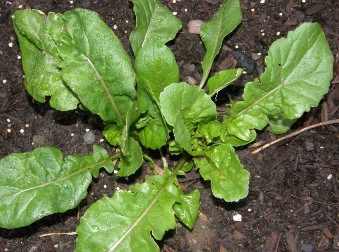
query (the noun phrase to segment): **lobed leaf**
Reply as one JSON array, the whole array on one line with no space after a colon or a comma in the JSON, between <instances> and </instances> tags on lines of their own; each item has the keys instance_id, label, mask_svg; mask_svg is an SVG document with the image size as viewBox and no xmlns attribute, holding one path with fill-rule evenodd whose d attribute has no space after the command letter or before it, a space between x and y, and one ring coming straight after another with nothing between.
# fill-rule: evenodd
<instances>
[{"instance_id":1,"label":"lobed leaf","mask_svg":"<svg viewBox=\"0 0 339 252\"><path fill-rule=\"evenodd\" d=\"M173 126L173 130L176 142L189 153L192 149L191 142L191 136L193 132L199 124L207 123L216 119L216 106L205 92L197 86L191 86L186 83L173 83L165 88L163 92L160 95L160 103L161 111L166 120L169 125Z\"/></svg>"},{"instance_id":2,"label":"lobed leaf","mask_svg":"<svg viewBox=\"0 0 339 252\"><path fill-rule=\"evenodd\" d=\"M219 52L222 43L224 38L236 28L240 23L242 18L242 14L239 0L228 0L220 6L220 8L213 18L213 19L201 25L200 36L203 42L206 49L206 53L202 62L203 76L200 85L201 89L203 87L209 75L214 59Z\"/></svg>"},{"instance_id":3,"label":"lobed leaf","mask_svg":"<svg viewBox=\"0 0 339 252\"><path fill-rule=\"evenodd\" d=\"M80 224L77 229L78 237L75 251L141 251L160 251L158 246L153 239L161 240L166 230L175 228L175 222L173 206L177 201L182 202L182 193L175 184L177 183L174 176L166 169L164 176L153 176L148 178L144 183L131 185L128 192L123 190L116 192L112 198L104 198L98 201L91 206L80 220Z\"/></svg>"},{"instance_id":4,"label":"lobed leaf","mask_svg":"<svg viewBox=\"0 0 339 252\"><path fill-rule=\"evenodd\" d=\"M94 176L98 176L98 171L101 167L105 167L108 172L112 172L114 167L111 161L112 159L102 147L94 146L93 156L80 156L72 155L68 156L63 160L61 151L52 147L46 147L38 148L31 152L20 154L11 154L0 160L0 227L11 229L26 226L48 215L60 212L64 212L77 206L87 193L87 189L92 179L91 172Z\"/></svg>"},{"instance_id":5,"label":"lobed leaf","mask_svg":"<svg viewBox=\"0 0 339 252\"><path fill-rule=\"evenodd\" d=\"M265 59L267 66L264 72L260 78L246 85L243 96L243 101L233 104L230 111L231 116L224 118L226 128L228 135L232 135L244 141L248 141L253 138L250 132L254 129L262 129L270 122L274 133L283 133L287 131L296 118L300 117L312 107L316 107L322 97L328 90L332 76L333 57L330 50L324 34L319 24L315 23L306 23L298 27L295 31L289 32L287 38L282 38L274 42L271 46Z\"/></svg>"},{"instance_id":6,"label":"lobed leaf","mask_svg":"<svg viewBox=\"0 0 339 252\"><path fill-rule=\"evenodd\" d=\"M243 168L232 146L227 143L223 143L210 146L206 150L203 157L194 158L194 162L200 173L203 178L211 181L212 192L215 197L223 199L228 202L237 201L247 196L249 183L249 172Z\"/></svg>"},{"instance_id":7,"label":"lobed leaf","mask_svg":"<svg viewBox=\"0 0 339 252\"><path fill-rule=\"evenodd\" d=\"M93 113L100 115L103 120L117 123L123 126L126 113L131 105L136 94L134 86L135 80L133 69L129 58L118 39L109 27L102 21L97 13L82 9L76 9L65 13L65 15L49 13L47 17L39 11L31 10L19 10L14 15L14 22L20 45L23 62L23 66L26 76L25 85L29 92L38 101L43 102L46 96L51 96L51 106L61 110L75 109L80 100L81 104Z\"/></svg>"},{"instance_id":8,"label":"lobed leaf","mask_svg":"<svg viewBox=\"0 0 339 252\"><path fill-rule=\"evenodd\" d=\"M136 28L132 32L130 36L130 43L135 56L141 48L147 44L156 42L165 43L175 38L176 34L181 28L181 21L172 14L165 6L161 4L159 0L150 0L146 1L142 0L131 0L134 5L133 9L135 13L136 17Z\"/></svg>"}]
</instances>

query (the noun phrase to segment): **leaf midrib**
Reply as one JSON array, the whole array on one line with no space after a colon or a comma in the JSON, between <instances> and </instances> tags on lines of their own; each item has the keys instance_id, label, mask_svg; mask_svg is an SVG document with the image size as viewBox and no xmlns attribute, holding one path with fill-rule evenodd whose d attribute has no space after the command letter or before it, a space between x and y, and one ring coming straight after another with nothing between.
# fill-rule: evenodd
<instances>
[{"instance_id":1,"label":"leaf midrib","mask_svg":"<svg viewBox=\"0 0 339 252\"><path fill-rule=\"evenodd\" d=\"M315 41L312 46L308 49L291 72L285 79L284 81L261 97L257 100L244 109L239 112L238 112L236 117L245 113L249 110L257 105L262 101L268 97L279 89L284 87L285 85L289 84L288 81L296 70L301 62L302 62L307 53L314 47L317 42L319 38L320 34L319 34L315 40ZM318 31L317 29L316 32ZM293 82L294 83L297 81Z\"/></svg>"}]
</instances>

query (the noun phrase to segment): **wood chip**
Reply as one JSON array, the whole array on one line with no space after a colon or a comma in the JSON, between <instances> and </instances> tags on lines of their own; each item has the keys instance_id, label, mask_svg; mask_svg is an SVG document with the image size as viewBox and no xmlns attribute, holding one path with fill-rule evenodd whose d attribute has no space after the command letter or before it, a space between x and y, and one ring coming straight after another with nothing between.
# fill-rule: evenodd
<instances>
[{"instance_id":1,"label":"wood chip","mask_svg":"<svg viewBox=\"0 0 339 252\"><path fill-rule=\"evenodd\" d=\"M280 238L280 235L276 232L272 232L270 236L267 238L263 249L262 248L262 252L275 252L277 247L278 247L279 242Z\"/></svg>"},{"instance_id":2,"label":"wood chip","mask_svg":"<svg viewBox=\"0 0 339 252\"><path fill-rule=\"evenodd\" d=\"M321 224L317 225L313 225L305 227L300 230L304 231L312 231L322 229L326 227L325 225Z\"/></svg>"},{"instance_id":3,"label":"wood chip","mask_svg":"<svg viewBox=\"0 0 339 252\"><path fill-rule=\"evenodd\" d=\"M286 234L286 240L288 247L288 251L291 252L297 252L297 246L296 241L293 235L290 231L286 231L285 236Z\"/></svg>"},{"instance_id":4,"label":"wood chip","mask_svg":"<svg viewBox=\"0 0 339 252\"><path fill-rule=\"evenodd\" d=\"M312 15L320 11L326 7L327 6L322 3L318 3L320 4L316 4L306 9L305 13L307 14L305 15Z\"/></svg>"}]
</instances>

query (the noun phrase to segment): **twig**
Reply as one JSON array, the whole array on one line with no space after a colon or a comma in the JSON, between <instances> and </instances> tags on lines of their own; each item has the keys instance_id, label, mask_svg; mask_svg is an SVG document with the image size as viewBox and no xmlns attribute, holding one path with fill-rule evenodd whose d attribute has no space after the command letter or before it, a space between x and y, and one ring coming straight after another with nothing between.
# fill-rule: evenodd
<instances>
[{"instance_id":1,"label":"twig","mask_svg":"<svg viewBox=\"0 0 339 252\"><path fill-rule=\"evenodd\" d=\"M39 237L43 237L55 235L71 235L69 236L73 235L77 235L77 233L75 232L59 232L55 233L50 233L39 235Z\"/></svg>"},{"instance_id":2,"label":"twig","mask_svg":"<svg viewBox=\"0 0 339 252\"><path fill-rule=\"evenodd\" d=\"M291 133L280 138L270 142L251 152L252 154L256 154L261 151L277 143L287 139L295 136L308 130L326 125L337 124L339 123L339 119L334 119L336 120L331 120L308 126L309 127L306 127Z\"/></svg>"}]
</instances>

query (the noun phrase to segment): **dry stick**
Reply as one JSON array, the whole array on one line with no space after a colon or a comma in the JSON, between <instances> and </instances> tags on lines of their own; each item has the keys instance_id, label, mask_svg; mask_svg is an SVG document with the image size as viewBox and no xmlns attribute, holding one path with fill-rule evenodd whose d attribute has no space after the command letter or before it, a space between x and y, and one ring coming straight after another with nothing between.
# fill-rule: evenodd
<instances>
[{"instance_id":1,"label":"dry stick","mask_svg":"<svg viewBox=\"0 0 339 252\"><path fill-rule=\"evenodd\" d=\"M73 235L77 235L77 233L75 232L59 232L55 233L50 233L39 235L39 237L43 237L55 235L71 235L69 236Z\"/></svg>"},{"instance_id":2,"label":"dry stick","mask_svg":"<svg viewBox=\"0 0 339 252\"><path fill-rule=\"evenodd\" d=\"M255 154L256 154L264 149L265 149L279 142L295 136L301 133L311 129L327 125L333 124L337 124L339 123L339 119L334 119L336 120L331 120L327 121L312 125L309 126L296 131L282 137L266 144L255 150L250 153Z\"/></svg>"}]
</instances>

